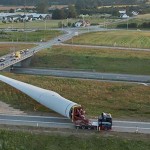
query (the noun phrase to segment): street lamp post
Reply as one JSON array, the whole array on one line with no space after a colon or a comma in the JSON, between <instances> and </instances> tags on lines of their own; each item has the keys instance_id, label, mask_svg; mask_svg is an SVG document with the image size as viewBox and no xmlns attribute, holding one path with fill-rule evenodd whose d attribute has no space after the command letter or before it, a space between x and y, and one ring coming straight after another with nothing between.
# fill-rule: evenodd
<instances>
[{"instance_id":1,"label":"street lamp post","mask_svg":"<svg viewBox=\"0 0 150 150\"><path fill-rule=\"evenodd\" d=\"M128 29L128 18L127 20L127 31Z\"/></svg>"},{"instance_id":2,"label":"street lamp post","mask_svg":"<svg viewBox=\"0 0 150 150\"><path fill-rule=\"evenodd\" d=\"M47 24L45 23L47 23L45 18L44 25L44 41L46 41L46 34Z\"/></svg>"}]
</instances>

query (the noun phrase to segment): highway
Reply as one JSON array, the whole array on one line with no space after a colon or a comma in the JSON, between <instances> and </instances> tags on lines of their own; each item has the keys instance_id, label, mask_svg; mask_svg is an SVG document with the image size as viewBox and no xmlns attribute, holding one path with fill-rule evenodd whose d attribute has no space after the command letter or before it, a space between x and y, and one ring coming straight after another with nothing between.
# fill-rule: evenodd
<instances>
[{"instance_id":1,"label":"highway","mask_svg":"<svg viewBox=\"0 0 150 150\"><path fill-rule=\"evenodd\" d=\"M47 75L61 77L78 78L89 79L102 80L119 81L130 82L134 82L145 83L145 85L150 85L150 76L142 75L135 75L123 74L105 73L93 72L81 71L65 70L47 69L42 69L24 68L14 68L13 73L29 74L36 75Z\"/></svg>"},{"instance_id":2,"label":"highway","mask_svg":"<svg viewBox=\"0 0 150 150\"><path fill-rule=\"evenodd\" d=\"M74 125L68 118L60 117L41 116L37 116L19 115L12 115L0 114L0 124L15 125L21 125L30 126L41 127L65 128L75 129ZM112 131L123 132L140 133L150 134L150 122L143 122L127 121L123 121L113 120L113 124ZM91 121L96 122L96 120L91 119Z\"/></svg>"},{"instance_id":3,"label":"highway","mask_svg":"<svg viewBox=\"0 0 150 150\"><path fill-rule=\"evenodd\" d=\"M33 48L29 49L28 53L25 53L21 55L21 57L16 60L17 59L12 59L11 55L13 54L11 53L0 57L0 59L3 58L7 59L3 62L0 62L0 70L2 70L17 63L30 57L35 53L36 53L41 50L48 48L52 47L51 46L60 44L60 43L68 40L77 35L82 34L88 32L98 31L102 31L107 30L102 28L96 27L91 27L87 30L81 30L77 28L62 29L58 29L61 30L65 33L64 34L57 37L49 41L45 42L37 43L39 45ZM59 38L60 40L60 41L58 40Z\"/></svg>"},{"instance_id":4,"label":"highway","mask_svg":"<svg viewBox=\"0 0 150 150\"><path fill-rule=\"evenodd\" d=\"M73 44L66 44L62 43L63 46L70 46L70 45L75 47L90 48L105 49L119 50L123 50L138 51L145 51L150 52L150 49L139 48L125 47L110 46L106 46L94 45L87 45Z\"/></svg>"},{"instance_id":5,"label":"highway","mask_svg":"<svg viewBox=\"0 0 150 150\"><path fill-rule=\"evenodd\" d=\"M69 32L65 34L51 40L47 42L44 42L33 48L29 49L28 53L25 53L21 54L21 57L17 59L15 59L11 57L12 53L8 54L4 56L0 57L0 59L3 58L5 58L5 61L4 62L0 62L0 70L2 70L19 62L30 57L35 53L36 53L41 50L47 48L51 47L52 45L59 44L61 41L58 41L58 38L61 38L63 42L63 40L65 40L69 39L73 36L74 36L75 33L73 32Z\"/></svg>"}]
</instances>

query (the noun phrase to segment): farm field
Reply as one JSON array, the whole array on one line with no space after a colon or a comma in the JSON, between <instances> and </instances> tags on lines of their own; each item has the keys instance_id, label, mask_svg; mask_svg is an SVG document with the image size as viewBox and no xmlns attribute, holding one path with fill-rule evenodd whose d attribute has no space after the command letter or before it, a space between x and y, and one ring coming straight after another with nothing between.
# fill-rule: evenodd
<instances>
[{"instance_id":1,"label":"farm field","mask_svg":"<svg viewBox=\"0 0 150 150\"><path fill-rule=\"evenodd\" d=\"M26 22L25 25L26 29L29 29L27 28L32 29L45 29L45 26L48 30L50 28L54 28L58 27L58 24L59 20L47 20L46 22L42 21L40 21ZM0 28L17 28L24 29L24 23L18 23L20 22L16 23L9 23L3 24L5 23L0 22Z\"/></svg>"},{"instance_id":2,"label":"farm field","mask_svg":"<svg viewBox=\"0 0 150 150\"><path fill-rule=\"evenodd\" d=\"M33 44L19 44L11 43L13 44L10 43L8 44L0 44L0 56L7 55L5 54L11 53L15 51L26 49L32 48L33 47L37 45Z\"/></svg>"},{"instance_id":3,"label":"farm field","mask_svg":"<svg viewBox=\"0 0 150 150\"><path fill-rule=\"evenodd\" d=\"M6 41L21 42L38 42L51 40L52 38L56 37L61 34L63 33L61 31L53 30L35 30L37 31L27 32L16 32L18 31L12 32L7 32L1 31L0 34L0 41Z\"/></svg>"},{"instance_id":4,"label":"farm field","mask_svg":"<svg viewBox=\"0 0 150 150\"><path fill-rule=\"evenodd\" d=\"M150 48L150 32L144 31L146 32L134 31L120 30L122 31L115 30L117 31L107 31L99 32L87 33L74 37L70 40L65 43L67 43L91 45L97 45L118 46L122 47L145 48Z\"/></svg>"},{"instance_id":5,"label":"farm field","mask_svg":"<svg viewBox=\"0 0 150 150\"><path fill-rule=\"evenodd\" d=\"M90 80L81 80L75 79L59 78L44 76L22 75L6 73L0 73L2 74L15 79L43 88L54 91L58 93L64 97L77 103L82 105L86 111L86 112L89 117L93 117L98 115L102 112L110 112L113 116L115 118L119 117L120 119L123 118L127 119L131 118L144 120L144 119L148 120L150 117L150 86L139 85L135 84L119 83L101 82ZM24 94L13 88L7 85L0 81L0 87L2 87L0 90L0 100L10 105L15 108L22 110L26 112L32 112L36 109L37 112L47 112L51 113L52 112L39 104Z\"/></svg>"},{"instance_id":6,"label":"farm field","mask_svg":"<svg viewBox=\"0 0 150 150\"><path fill-rule=\"evenodd\" d=\"M25 25L26 29L43 29L58 28L58 24L61 22L62 23L66 26L67 26L67 22L74 23L79 20L81 20L84 18L79 18L75 19L70 19L66 20L68 19L54 20L46 20L46 22L41 20L41 21L26 22ZM5 23L0 22L0 28L19 28L24 29L24 23L9 23L3 24ZM90 21L93 24L95 24L103 22L104 19L99 18L98 20L96 17L86 17L85 19Z\"/></svg>"},{"instance_id":7,"label":"farm field","mask_svg":"<svg viewBox=\"0 0 150 150\"><path fill-rule=\"evenodd\" d=\"M116 135L111 137L112 136L106 135L108 136L97 134L75 134L77 135L71 134L60 134L48 133L47 131L47 134L43 133L25 132L17 131L12 131L0 130L0 134L1 148L4 150L9 150L7 149L16 150L16 149L23 150L52 150L67 150L65 149L73 150L77 150L75 149L82 150L88 150L86 149L98 150L100 146L101 150L128 150L148 150L150 146L150 140L139 137L139 139L133 138L121 138Z\"/></svg>"},{"instance_id":8,"label":"farm field","mask_svg":"<svg viewBox=\"0 0 150 150\"><path fill-rule=\"evenodd\" d=\"M115 48L113 49L100 49L88 48L84 48L69 46L64 46L60 45L62 46L53 46L52 48L41 51L34 56L31 63L31 67L35 67L56 68L60 68L84 70L90 71L105 72L121 73L132 74L141 74L150 75L150 52L142 51L117 50Z\"/></svg>"}]
</instances>

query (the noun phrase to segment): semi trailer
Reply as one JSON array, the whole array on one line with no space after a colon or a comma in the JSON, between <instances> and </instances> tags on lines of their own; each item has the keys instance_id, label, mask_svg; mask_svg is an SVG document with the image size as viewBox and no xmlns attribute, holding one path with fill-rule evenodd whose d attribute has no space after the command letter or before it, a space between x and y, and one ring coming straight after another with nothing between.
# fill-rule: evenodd
<instances>
[{"instance_id":1,"label":"semi trailer","mask_svg":"<svg viewBox=\"0 0 150 150\"><path fill-rule=\"evenodd\" d=\"M35 100L39 103L52 110L62 115L63 116L68 118L71 119L74 124L76 128L87 129L109 130L112 128L112 119L111 115L106 113L102 113L98 118L97 121L93 121L86 118L85 113L85 112L82 106L63 97L57 93L53 91L48 90L29 84L7 77L0 75L0 81L1 81L21 91Z\"/></svg>"},{"instance_id":2,"label":"semi trailer","mask_svg":"<svg viewBox=\"0 0 150 150\"><path fill-rule=\"evenodd\" d=\"M85 116L85 112L81 106L80 107L76 106L73 107L72 117L72 121L75 125L76 129L86 129L99 130L97 131L104 130L111 130L112 128L112 117L110 113L103 113L105 112L101 113L101 115L96 119L98 120L91 120L86 118Z\"/></svg>"}]
</instances>

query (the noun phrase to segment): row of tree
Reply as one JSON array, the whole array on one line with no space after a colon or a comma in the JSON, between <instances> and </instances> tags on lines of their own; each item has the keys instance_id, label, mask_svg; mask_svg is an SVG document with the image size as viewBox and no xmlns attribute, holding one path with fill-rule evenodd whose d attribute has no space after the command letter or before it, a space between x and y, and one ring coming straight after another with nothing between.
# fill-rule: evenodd
<instances>
[{"instance_id":1,"label":"row of tree","mask_svg":"<svg viewBox=\"0 0 150 150\"><path fill-rule=\"evenodd\" d=\"M126 4L124 5L129 4L135 4L144 3L148 1L149 0L84 0L84 3L83 0L47 0L46 1L48 1L49 4L73 4L77 3L81 1L81 3L82 7L83 5L82 6L83 2L86 8L87 6L91 8L92 7L96 5L97 6L99 6L104 5L102 6L109 5L117 4L121 5ZM22 5L26 3L28 5L37 5L35 4L39 3L40 0L0 0L0 5ZM43 0L44 2L46 0Z\"/></svg>"},{"instance_id":2,"label":"row of tree","mask_svg":"<svg viewBox=\"0 0 150 150\"><path fill-rule=\"evenodd\" d=\"M150 22L145 22L141 24L133 23L128 23L130 24L125 23L127 24L121 24L117 25L117 28L146 28L150 29Z\"/></svg>"}]
</instances>

